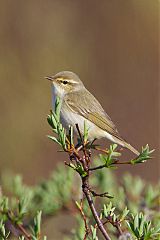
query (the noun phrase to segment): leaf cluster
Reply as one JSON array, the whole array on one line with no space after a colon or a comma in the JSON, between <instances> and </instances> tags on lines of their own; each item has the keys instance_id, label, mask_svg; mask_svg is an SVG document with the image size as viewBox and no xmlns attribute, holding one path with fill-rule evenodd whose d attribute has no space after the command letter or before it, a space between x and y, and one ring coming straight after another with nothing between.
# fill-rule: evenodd
<instances>
[{"instance_id":1,"label":"leaf cluster","mask_svg":"<svg viewBox=\"0 0 160 240\"><path fill-rule=\"evenodd\" d=\"M0 200L0 216L1 220L0 225L0 240L5 240L10 238L12 233L13 233L19 236L19 240L27 239L30 240L47 240L46 236L42 237L41 232L41 211L37 211L36 215L34 216L33 223L30 223L27 228L31 228L30 232L27 231L23 225L24 215L28 213L25 209L25 205L22 199L17 205L17 209L15 209L15 212L11 210L9 206L9 202L7 197L2 197ZM10 226L11 229L11 225L13 225L12 232L6 226Z\"/></svg>"},{"instance_id":2,"label":"leaf cluster","mask_svg":"<svg viewBox=\"0 0 160 240\"><path fill-rule=\"evenodd\" d=\"M137 216L142 216L139 212L139 208L138 204L134 204L133 200L131 205L129 199L131 192L130 190L127 194L128 189L128 185L131 189L132 184L132 180L130 176L125 177L131 181L129 185L125 178L124 178L122 187L118 187L116 190L116 185L113 186L113 189L118 191L113 193L114 198L113 202L108 203L104 203L104 207L100 214L101 220L106 219L106 224L109 223L116 228L119 236L125 238L124 230L122 232L121 226L122 224L130 239L133 236L139 239L146 239L140 236L149 236L151 240L155 235L159 235L159 229L153 227L151 228L152 223L147 221L147 219L141 222L144 222L143 228L141 224L137 226L139 235L137 235L137 229L133 228L134 224L131 223L137 220ZM126 162L121 162L119 158L121 155L121 153L117 151L117 144L112 144L108 149L104 150L105 154L99 154L99 160L104 164L96 166L91 166L87 171L84 169L84 165L83 161L78 158L75 162L71 162L66 164L74 170L78 172L82 179L89 175L89 171L95 171L101 169L99 176L100 178L90 177L91 181L96 182L99 188L104 185L106 191L106 184L102 184L104 182L106 183L106 175L102 173L104 169L109 168L115 168L119 164L128 164L133 165L143 163L152 158L151 155L154 150L150 150L148 145L145 146L137 157ZM82 137L79 131L78 126L76 126L80 137L80 141L79 143L82 147L84 154L84 159L86 158L86 154L85 145L86 143L86 149L97 149L96 145L88 143L88 129L84 121L84 132ZM86 227L87 222L86 217L83 210L81 209L82 216L85 224L86 232L83 239L89 238L87 239L98 239L96 226L90 225L90 235L88 232L88 227ZM134 189L133 197L137 192L137 195L141 193L143 189L143 185L141 180L139 180L132 189ZM69 131L69 145L75 149L74 145L73 136L73 131ZM94 196L106 196L106 194L97 194L93 191L90 190ZM58 100L55 106L55 113L56 111L56 107L60 110ZM111 230L111 234L113 233L112 239L115 234L115 229ZM62 138L60 138L59 133L55 142ZM131 218L126 219L130 211ZM144 210L144 216L148 215ZM60 142L61 146L63 146L63 142ZM51 125L52 129L53 128L53 121ZM76 152L75 159L78 157ZM110 189L109 183L107 190ZM90 238L93 234L94 231L94 237ZM77 205L80 210L80 205L77 204ZM119 198L119 196L121 196L121 202ZM118 213L114 213L116 209ZM77 234L81 234L78 230ZM126 197L128 193L128 198ZM118 194L116 199L117 192ZM136 215L133 214L136 212ZM118 198L119 200L117 203ZM55 127L57 123L54 126ZM101 201L104 202L104 200ZM112 205L115 204L115 206Z\"/></svg>"}]
</instances>

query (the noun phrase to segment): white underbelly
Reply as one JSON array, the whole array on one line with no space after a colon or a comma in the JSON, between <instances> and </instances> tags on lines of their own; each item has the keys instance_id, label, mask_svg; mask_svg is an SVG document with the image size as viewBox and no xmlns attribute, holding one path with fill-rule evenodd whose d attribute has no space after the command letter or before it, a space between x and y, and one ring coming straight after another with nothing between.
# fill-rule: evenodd
<instances>
[{"instance_id":1,"label":"white underbelly","mask_svg":"<svg viewBox=\"0 0 160 240\"><path fill-rule=\"evenodd\" d=\"M94 140L96 138L101 138L105 137L112 141L114 141L112 135L111 135L105 131L101 129L94 124L90 121L79 115L75 113L68 111L67 112L62 110L61 113L61 121L65 128L68 129L70 124L70 126L73 126L74 130L74 134L77 134L77 130L75 126L75 124L78 124L80 131L82 134L83 136L84 128L84 120L86 123L86 125L89 130L88 133L88 139L90 140Z\"/></svg>"}]
</instances>

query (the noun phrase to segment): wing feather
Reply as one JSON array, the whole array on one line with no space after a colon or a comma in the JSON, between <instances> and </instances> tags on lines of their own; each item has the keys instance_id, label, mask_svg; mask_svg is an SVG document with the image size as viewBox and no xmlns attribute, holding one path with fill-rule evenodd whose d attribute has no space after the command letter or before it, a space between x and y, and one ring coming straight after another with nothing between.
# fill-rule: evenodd
<instances>
[{"instance_id":1,"label":"wing feather","mask_svg":"<svg viewBox=\"0 0 160 240\"><path fill-rule=\"evenodd\" d=\"M86 89L86 93L84 94L80 91L71 93L64 97L64 103L69 107L71 111L76 113L82 116L96 125L96 126L105 131L121 140L122 140L114 124L95 97L88 91ZM77 105L74 103L75 102L80 103ZM73 103L73 98L74 100L74 101ZM90 106L90 108L87 107Z\"/></svg>"}]
</instances>

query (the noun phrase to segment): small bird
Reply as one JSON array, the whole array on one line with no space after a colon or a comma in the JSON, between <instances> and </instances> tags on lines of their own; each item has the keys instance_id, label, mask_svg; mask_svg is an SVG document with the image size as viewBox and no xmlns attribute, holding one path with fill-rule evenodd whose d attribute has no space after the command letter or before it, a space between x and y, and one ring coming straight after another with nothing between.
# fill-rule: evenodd
<instances>
[{"instance_id":1,"label":"small bird","mask_svg":"<svg viewBox=\"0 0 160 240\"><path fill-rule=\"evenodd\" d=\"M52 91L53 89L52 100L53 106L55 106L55 102L57 95L61 100L61 107L60 114L62 123L67 129L69 125L75 128L75 124L78 124L80 130L83 134L84 126L84 121L86 121L86 124L89 129L88 136L88 140L91 141L101 138L106 138L115 143L123 147L128 149L134 153L134 154L139 155L139 152L122 138L119 134L114 124L101 105L95 97L87 90L82 82L78 76L74 73L70 71L62 71L53 76L47 76L46 79L50 80L52 84Z\"/></svg>"}]
</instances>

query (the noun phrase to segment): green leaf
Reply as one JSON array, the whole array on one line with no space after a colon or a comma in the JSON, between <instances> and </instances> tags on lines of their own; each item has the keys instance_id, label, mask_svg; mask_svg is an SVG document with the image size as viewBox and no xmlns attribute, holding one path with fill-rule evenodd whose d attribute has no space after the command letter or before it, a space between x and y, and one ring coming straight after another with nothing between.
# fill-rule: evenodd
<instances>
[{"instance_id":1,"label":"green leaf","mask_svg":"<svg viewBox=\"0 0 160 240\"><path fill-rule=\"evenodd\" d=\"M92 238L90 239L94 240L98 240L97 233L97 229L95 228L91 225Z\"/></svg>"},{"instance_id":2,"label":"green leaf","mask_svg":"<svg viewBox=\"0 0 160 240\"><path fill-rule=\"evenodd\" d=\"M87 124L85 120L84 122L84 143L87 143L88 137L89 127L88 129Z\"/></svg>"},{"instance_id":3,"label":"green leaf","mask_svg":"<svg viewBox=\"0 0 160 240\"><path fill-rule=\"evenodd\" d=\"M137 213L134 217L134 215L131 215L131 219L126 221L129 229L130 229L133 234L133 235L137 237L137 239L145 239L143 240L157 239L154 237L160 235L160 229L152 227L152 225L151 221L147 221L147 217L140 212L141 213Z\"/></svg>"},{"instance_id":4,"label":"green leaf","mask_svg":"<svg viewBox=\"0 0 160 240\"><path fill-rule=\"evenodd\" d=\"M74 142L73 144L73 126L69 126L69 137L71 146L73 146Z\"/></svg>"},{"instance_id":5,"label":"green leaf","mask_svg":"<svg viewBox=\"0 0 160 240\"><path fill-rule=\"evenodd\" d=\"M37 240L37 238L39 238L41 231L41 219L42 211L38 211L37 214L34 219L34 225L32 229L31 227L32 233L32 235L33 239Z\"/></svg>"},{"instance_id":6,"label":"green leaf","mask_svg":"<svg viewBox=\"0 0 160 240\"><path fill-rule=\"evenodd\" d=\"M150 159L152 159L152 157L150 155L156 150L152 149L154 150L149 150L149 148L148 144L144 147L142 147L142 150L140 154L137 158L131 160L131 161L132 164L136 164L143 163Z\"/></svg>"},{"instance_id":7,"label":"green leaf","mask_svg":"<svg viewBox=\"0 0 160 240\"><path fill-rule=\"evenodd\" d=\"M108 150L108 154L102 154L104 155L100 154L99 156L100 158L104 163L106 168L116 168L114 164L115 164L117 157L121 156L121 153L115 151L117 147L117 144L114 144L110 145L110 146Z\"/></svg>"},{"instance_id":8,"label":"green leaf","mask_svg":"<svg viewBox=\"0 0 160 240\"><path fill-rule=\"evenodd\" d=\"M86 177L87 176L87 172L86 172L81 164L78 164L77 168L76 166L76 170L82 177Z\"/></svg>"},{"instance_id":9,"label":"green leaf","mask_svg":"<svg viewBox=\"0 0 160 240\"><path fill-rule=\"evenodd\" d=\"M123 221L127 215L128 215L129 211L126 206L125 209L124 209L120 218L120 221Z\"/></svg>"},{"instance_id":10,"label":"green leaf","mask_svg":"<svg viewBox=\"0 0 160 240\"><path fill-rule=\"evenodd\" d=\"M81 207L80 203L77 202L79 201L75 201L76 205L77 205L78 209L81 209Z\"/></svg>"},{"instance_id":11,"label":"green leaf","mask_svg":"<svg viewBox=\"0 0 160 240\"><path fill-rule=\"evenodd\" d=\"M53 136L47 135L48 138L57 143L61 145L57 138Z\"/></svg>"},{"instance_id":12,"label":"green leaf","mask_svg":"<svg viewBox=\"0 0 160 240\"><path fill-rule=\"evenodd\" d=\"M60 113L61 105L61 101L59 97L56 97L55 106L55 113L57 117L58 122L60 119Z\"/></svg>"}]
</instances>

